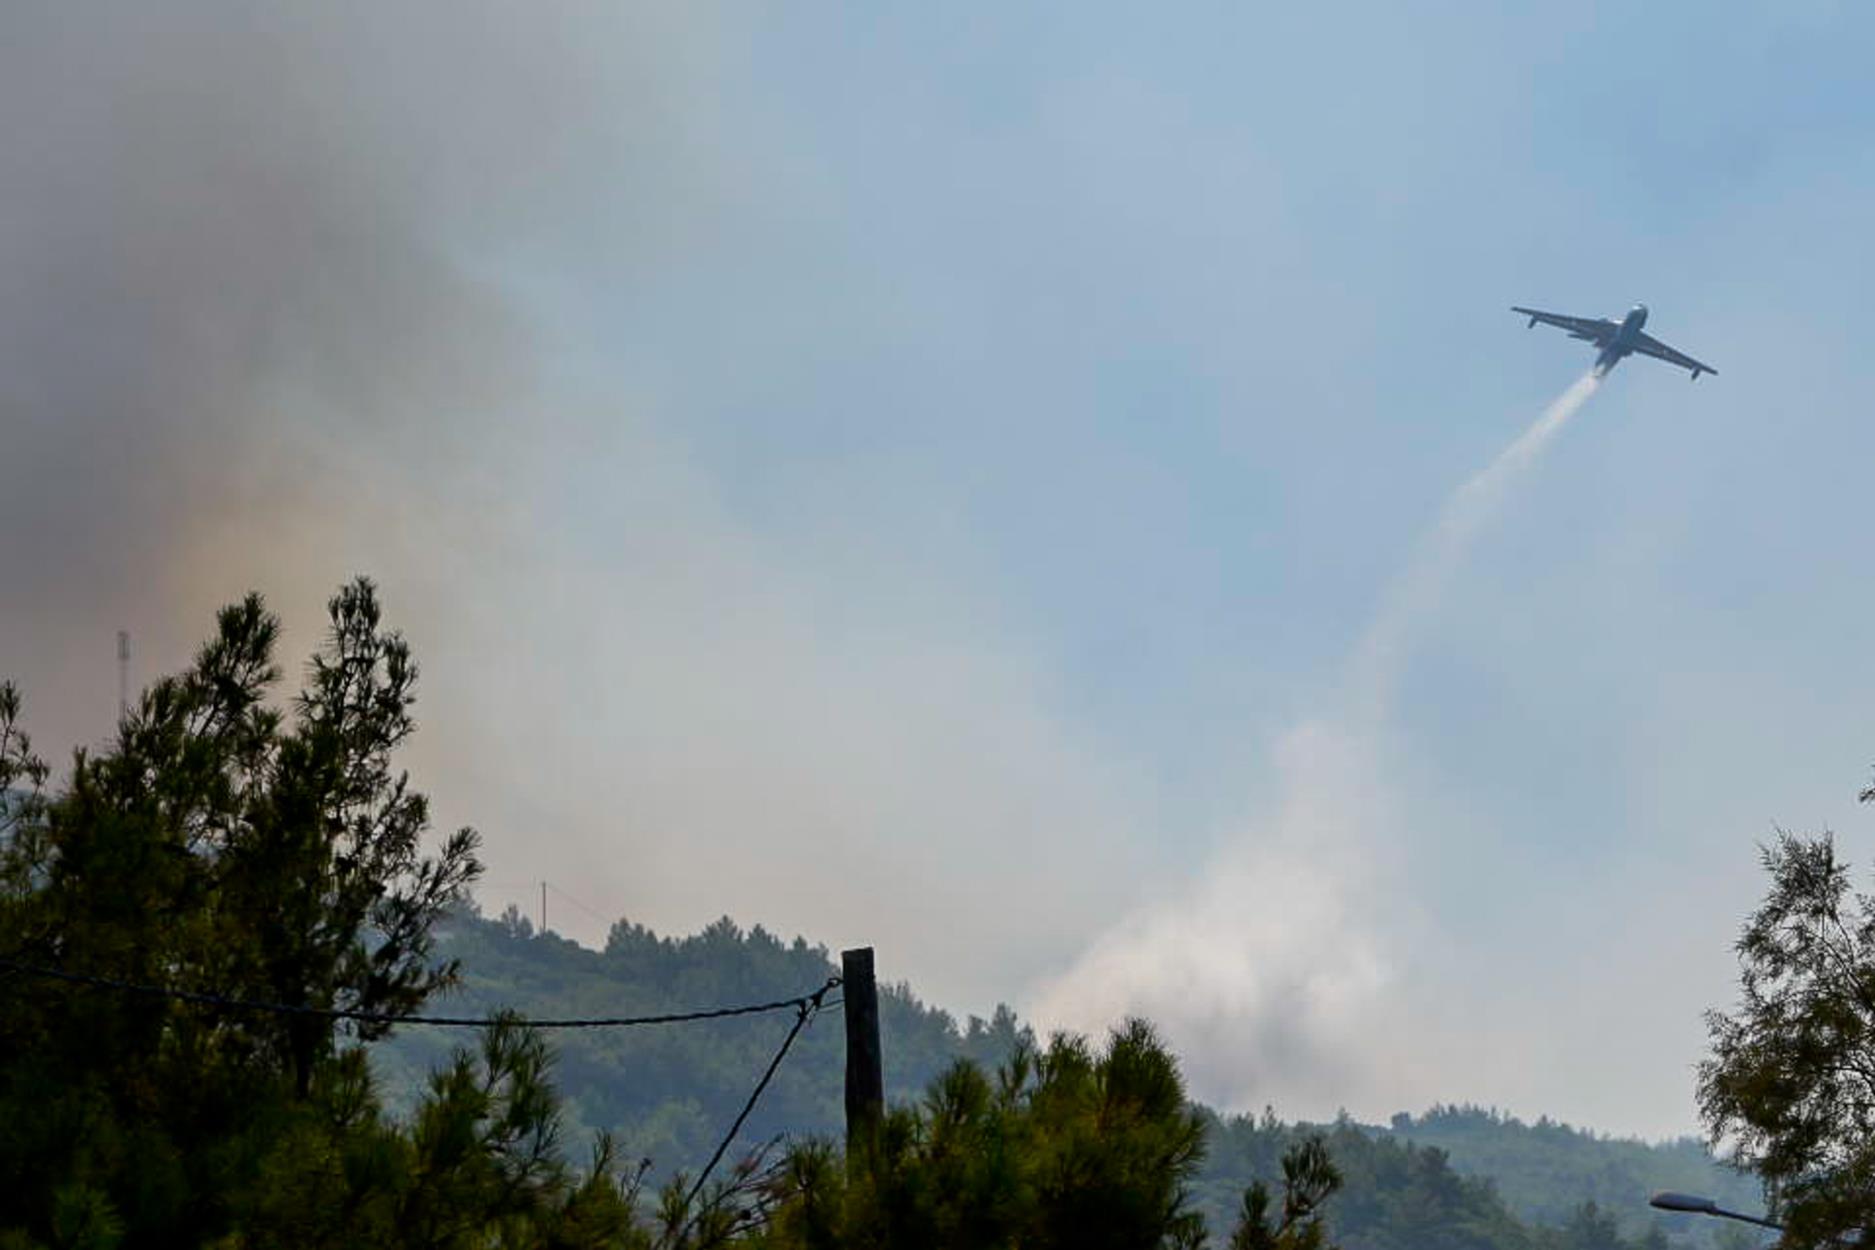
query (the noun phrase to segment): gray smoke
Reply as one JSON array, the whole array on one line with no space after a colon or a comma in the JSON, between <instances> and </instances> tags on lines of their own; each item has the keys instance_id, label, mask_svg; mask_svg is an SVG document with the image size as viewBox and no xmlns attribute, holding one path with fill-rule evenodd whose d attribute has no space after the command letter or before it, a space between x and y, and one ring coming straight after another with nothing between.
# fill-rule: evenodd
<instances>
[{"instance_id":1,"label":"gray smoke","mask_svg":"<svg viewBox=\"0 0 1875 1250\"><path fill-rule=\"evenodd\" d=\"M337 3L300 6L183 0L171 4L11 4L0 22L0 273L0 577L0 669L40 689L33 716L53 742L97 738L108 722L109 647L118 625L136 633L141 676L179 658L214 606L252 584L300 616L349 571L391 568L422 536L459 551L488 541L503 477L525 461L537 367L525 323L494 279L470 266L546 238L585 240L657 240L684 158L666 149L664 118L689 107L680 67L706 58L707 24L691 36L580 4ZM604 194L582 181L596 164L665 187L664 197ZM96 668L73 632L97 634Z\"/></svg>"},{"instance_id":2,"label":"gray smoke","mask_svg":"<svg viewBox=\"0 0 1875 1250\"><path fill-rule=\"evenodd\" d=\"M892 944L896 968L945 1001L978 1001L1058 960L1110 905L1126 875L1122 773L1058 722L1031 656L1001 643L938 569L830 524L831 537L775 535L740 513L684 438L708 402L632 364L654 354L605 312L676 292L706 311L679 333L687 361L720 359L707 328L742 291L799 314L793 292L721 283L720 254L788 254L790 171L806 165L758 99L741 32L719 30L706 6L430 1L275 5L236 0L5 6L0 28L0 258L9 281L0 306L0 672L23 683L30 723L52 749L105 736L116 707L115 630L133 632L136 681L183 664L220 603L258 587L285 618L290 663L316 640L324 596L354 572L375 574L425 668L412 770L437 799L438 824L476 823L489 838L488 906L530 899L545 876L601 912L687 932L725 913L824 940ZM1015 898L1055 885L1073 901L1055 910L1000 905L961 932L954 918L981 906L981 864L995 858ZM852 334L837 311L808 319L816 339ZM571 931L601 941L605 921L581 915Z\"/></svg>"}]
</instances>

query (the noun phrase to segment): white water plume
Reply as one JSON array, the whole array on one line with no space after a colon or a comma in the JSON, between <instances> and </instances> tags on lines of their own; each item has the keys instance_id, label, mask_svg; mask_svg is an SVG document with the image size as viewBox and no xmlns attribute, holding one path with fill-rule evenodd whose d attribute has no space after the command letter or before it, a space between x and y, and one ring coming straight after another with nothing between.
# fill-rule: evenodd
<instances>
[{"instance_id":1,"label":"white water plume","mask_svg":"<svg viewBox=\"0 0 1875 1250\"><path fill-rule=\"evenodd\" d=\"M1389 715L1401 665L1417 628L1433 613L1478 534L1495 514L1508 492L1563 426L1599 388L1601 378L1591 370L1570 386L1513 442L1490 463L1450 495L1434 525L1421 540L1387 594L1349 664L1347 687L1353 721L1371 731L1379 727Z\"/></svg>"},{"instance_id":2,"label":"white water plume","mask_svg":"<svg viewBox=\"0 0 1875 1250\"><path fill-rule=\"evenodd\" d=\"M1195 1095L1238 1109L1279 1100L1290 1110L1323 1116L1345 1106L1393 1107L1440 1096L1429 1070L1440 1043L1424 1024L1414 1037L1411 996L1398 986L1407 948L1424 923L1394 884L1407 831L1399 827L1376 747L1390 714L1400 669L1416 630L1432 615L1471 546L1525 471L1600 385L1592 372L1571 385L1496 459L1454 491L1392 584L1349 661L1338 714L1286 732L1275 750L1282 795L1271 814L1226 841L1195 880L1179 894L1125 916L1097 940L1065 974L1043 987L1030 1012L1042 1026L1098 1031L1128 1014L1143 1015L1162 1027L1184 1061Z\"/></svg>"}]
</instances>

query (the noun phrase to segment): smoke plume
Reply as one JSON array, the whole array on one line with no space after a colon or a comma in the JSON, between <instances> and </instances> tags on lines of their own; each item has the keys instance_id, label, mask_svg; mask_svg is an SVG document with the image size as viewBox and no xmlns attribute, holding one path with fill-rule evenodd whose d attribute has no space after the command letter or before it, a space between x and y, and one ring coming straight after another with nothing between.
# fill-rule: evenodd
<instances>
[{"instance_id":1,"label":"smoke plume","mask_svg":"<svg viewBox=\"0 0 1875 1250\"><path fill-rule=\"evenodd\" d=\"M1401 666L1416 634L1431 619L1475 540L1558 431L1598 388L1593 373L1575 382L1487 467L1455 490L1389 589L1347 667L1337 714L1285 733L1275 751L1280 797L1271 813L1228 840L1183 892L1125 917L1041 993L1032 1013L1046 1025L1096 1030L1127 1014L1145 1015L1166 1029L1199 1096L1238 1108L1273 1101L1304 1115L1328 1115L1343 1107L1393 1108L1445 1095L1431 1086L1438 1029L1411 994L1409 952L1429 934L1433 919L1416 913L1393 888L1410 850L1411 831L1400 826L1385 778L1383 740Z\"/></svg>"},{"instance_id":2,"label":"smoke plume","mask_svg":"<svg viewBox=\"0 0 1875 1250\"><path fill-rule=\"evenodd\" d=\"M702 4L665 9L574 0L256 5L237 0L0 5L0 480L0 673L23 685L29 724L50 756L109 734L116 711L115 631L133 634L132 685L183 665L219 605L257 588L284 617L288 673L317 640L325 596L361 571L381 581L389 621L408 633L425 672L410 763L444 824L475 823L488 837L487 905L532 897L541 878L567 883L598 912L689 932L725 913L825 940L890 940L930 961L900 965L936 996L986 1000L994 977L1027 977L1062 959L1114 897L1126 819L1112 777L1051 711L1030 657L1001 647L937 569L854 540L858 554L751 522L685 440L721 394L632 365L657 353L617 328L620 307L654 321L656 297L692 301L694 359L727 359L708 329L746 289L722 284L720 253L788 254L788 196L811 194L811 165L778 141L762 78L740 63L749 37ZM1005 908L961 935L954 916L978 904L977 865L997 856L1021 897L1066 872L1080 912ZM582 915L561 928L600 942L606 921Z\"/></svg>"},{"instance_id":3,"label":"smoke plume","mask_svg":"<svg viewBox=\"0 0 1875 1250\"><path fill-rule=\"evenodd\" d=\"M502 554L504 512L530 461L538 367L531 335L508 295L464 259L521 247L543 230L577 227L564 213L588 157L625 154L649 174L663 173L660 156L633 133L632 110L674 91L660 62L685 60L675 35L644 20L601 23L604 38L574 38L580 5L266 5L184 0L176 4L10 5L0 25L0 185L7 187L0 223L0 551L7 603L0 621L0 668L26 682L43 736L56 744L99 738L110 722L109 640L120 625L136 635L139 678L179 661L217 603L259 586L300 626L348 572L437 571ZM621 235L651 225L618 203Z\"/></svg>"}]
</instances>

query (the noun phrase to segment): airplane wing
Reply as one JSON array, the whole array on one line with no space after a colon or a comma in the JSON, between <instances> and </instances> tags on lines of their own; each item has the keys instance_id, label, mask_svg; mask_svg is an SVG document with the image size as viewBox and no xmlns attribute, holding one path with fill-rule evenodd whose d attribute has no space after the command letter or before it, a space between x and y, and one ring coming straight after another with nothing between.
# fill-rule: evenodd
<instances>
[{"instance_id":1,"label":"airplane wing","mask_svg":"<svg viewBox=\"0 0 1875 1250\"><path fill-rule=\"evenodd\" d=\"M1664 344L1642 332L1635 338L1634 351L1691 371L1692 378L1696 379L1702 372L1716 375L1716 370Z\"/></svg>"},{"instance_id":2,"label":"airplane wing","mask_svg":"<svg viewBox=\"0 0 1875 1250\"><path fill-rule=\"evenodd\" d=\"M1566 330L1572 337L1592 342L1601 347L1611 341L1619 329L1617 324L1606 319L1596 318L1583 318L1545 312L1527 308L1513 306L1512 311L1529 317L1532 328L1540 322Z\"/></svg>"}]
</instances>

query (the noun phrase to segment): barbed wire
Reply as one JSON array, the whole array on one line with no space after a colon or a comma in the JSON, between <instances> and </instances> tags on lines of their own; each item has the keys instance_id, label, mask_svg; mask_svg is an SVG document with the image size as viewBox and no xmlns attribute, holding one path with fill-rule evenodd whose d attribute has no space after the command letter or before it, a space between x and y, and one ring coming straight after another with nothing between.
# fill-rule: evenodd
<instances>
[{"instance_id":1,"label":"barbed wire","mask_svg":"<svg viewBox=\"0 0 1875 1250\"><path fill-rule=\"evenodd\" d=\"M214 993L152 985L34 965L0 956L0 968L25 975L227 1009L372 1024L486 1028L494 1022L488 1017L400 1014L236 998ZM548 1029L581 1029L630 1027L673 1024L763 1014L793 1008L805 1018L811 1008L818 1009L822 996L841 982L837 975L813 993L765 1002L685 1011L632 1016L531 1019L523 1017L518 1021L528 1027Z\"/></svg>"}]
</instances>

